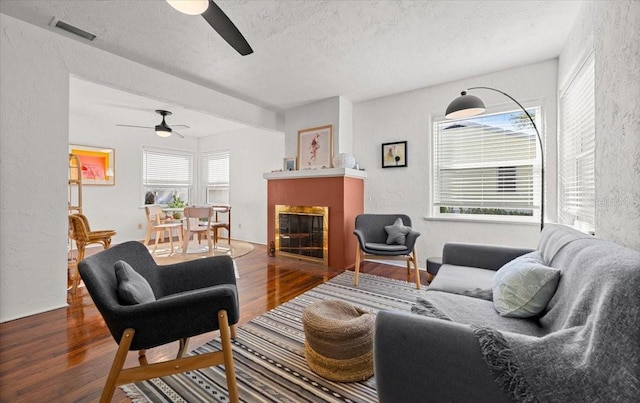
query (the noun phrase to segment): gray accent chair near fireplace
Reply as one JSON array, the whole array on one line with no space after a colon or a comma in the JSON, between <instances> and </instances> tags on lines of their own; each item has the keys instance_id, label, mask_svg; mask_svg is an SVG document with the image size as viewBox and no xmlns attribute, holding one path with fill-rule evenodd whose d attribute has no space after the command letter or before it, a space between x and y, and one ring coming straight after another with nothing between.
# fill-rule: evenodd
<instances>
[{"instance_id":1,"label":"gray accent chair near fireplace","mask_svg":"<svg viewBox=\"0 0 640 403\"><path fill-rule=\"evenodd\" d=\"M361 214L356 217L354 234L358 240L359 247L356 251L355 264L354 286L357 286L361 260L367 259L388 260L406 260L407 275L410 275L412 262L415 270L415 276L416 288L420 288L421 284L415 248L415 243L420 233L411 229L411 218L404 214Z\"/></svg>"},{"instance_id":2,"label":"gray accent chair near fireplace","mask_svg":"<svg viewBox=\"0 0 640 403\"><path fill-rule=\"evenodd\" d=\"M235 272L232 259L228 256L216 256L168 265L157 265L146 247L141 242L129 241L89 257L79 263L79 271L88 291L118 346L100 401L109 403L117 385L218 365L224 364L230 401L238 401L237 390L230 339L235 337L235 326L239 319L239 308ZM190 337L220 329L222 351L183 357ZM169 343L179 340L179 349L176 359L148 365L145 355L146 349ZM127 354L131 350L139 352L140 366L123 369Z\"/></svg>"}]
</instances>

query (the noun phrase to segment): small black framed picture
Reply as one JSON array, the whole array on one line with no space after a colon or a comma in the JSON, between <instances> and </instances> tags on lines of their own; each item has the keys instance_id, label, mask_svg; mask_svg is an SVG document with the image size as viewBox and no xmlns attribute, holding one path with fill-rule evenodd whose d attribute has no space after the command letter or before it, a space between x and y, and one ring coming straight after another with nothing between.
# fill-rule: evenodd
<instances>
[{"instance_id":1,"label":"small black framed picture","mask_svg":"<svg viewBox=\"0 0 640 403\"><path fill-rule=\"evenodd\" d=\"M382 168L403 167L407 167L407 141L399 141L401 142L385 143L382 144Z\"/></svg>"}]
</instances>

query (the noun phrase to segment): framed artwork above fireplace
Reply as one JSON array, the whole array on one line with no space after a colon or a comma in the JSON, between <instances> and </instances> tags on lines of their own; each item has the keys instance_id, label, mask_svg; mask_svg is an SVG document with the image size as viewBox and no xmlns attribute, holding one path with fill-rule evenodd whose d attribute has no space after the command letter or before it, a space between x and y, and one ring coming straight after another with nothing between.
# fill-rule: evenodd
<instances>
[{"instance_id":1,"label":"framed artwork above fireplace","mask_svg":"<svg viewBox=\"0 0 640 403\"><path fill-rule=\"evenodd\" d=\"M302 170L328 168L332 168L333 150L333 129L332 125L328 125L306 129L298 130L298 169Z\"/></svg>"}]
</instances>

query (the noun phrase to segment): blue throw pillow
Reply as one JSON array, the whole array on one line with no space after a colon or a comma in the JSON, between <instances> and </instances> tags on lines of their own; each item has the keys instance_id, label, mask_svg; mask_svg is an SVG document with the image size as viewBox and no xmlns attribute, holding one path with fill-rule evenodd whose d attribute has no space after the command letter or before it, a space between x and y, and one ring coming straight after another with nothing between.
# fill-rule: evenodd
<instances>
[{"instance_id":1,"label":"blue throw pillow","mask_svg":"<svg viewBox=\"0 0 640 403\"><path fill-rule=\"evenodd\" d=\"M124 305L133 305L155 301L156 299L152 289L150 285L145 278L138 273L126 262L122 260L118 260L114 265L115 272L118 286L118 292L119 302Z\"/></svg>"},{"instance_id":2,"label":"blue throw pillow","mask_svg":"<svg viewBox=\"0 0 640 403\"><path fill-rule=\"evenodd\" d=\"M386 242L388 244L395 244L404 245L406 242L406 235L412 231L411 227L404 226L402 220L399 216L392 226L385 226L385 230L388 235Z\"/></svg>"},{"instance_id":3,"label":"blue throw pillow","mask_svg":"<svg viewBox=\"0 0 640 403\"><path fill-rule=\"evenodd\" d=\"M543 311L554 294L560 278L560 270L546 266L539 251L535 251L519 257L507 263L496 272L493 279L493 296L494 306L501 316L523 318L535 316Z\"/></svg>"}]
</instances>

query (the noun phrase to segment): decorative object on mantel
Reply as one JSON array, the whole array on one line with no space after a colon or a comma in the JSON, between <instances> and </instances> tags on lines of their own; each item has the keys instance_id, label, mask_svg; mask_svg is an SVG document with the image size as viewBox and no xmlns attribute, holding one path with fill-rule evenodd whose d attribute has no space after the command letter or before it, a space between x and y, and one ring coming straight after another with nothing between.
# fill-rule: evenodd
<instances>
[{"instance_id":1,"label":"decorative object on mantel","mask_svg":"<svg viewBox=\"0 0 640 403\"><path fill-rule=\"evenodd\" d=\"M69 144L69 153L75 155L79 160L81 168L81 177L83 185L115 185L115 152L114 148L96 147Z\"/></svg>"},{"instance_id":2,"label":"decorative object on mantel","mask_svg":"<svg viewBox=\"0 0 640 403\"><path fill-rule=\"evenodd\" d=\"M292 171L296 170L296 158L294 157L288 157L283 159L283 171Z\"/></svg>"},{"instance_id":3,"label":"decorative object on mantel","mask_svg":"<svg viewBox=\"0 0 640 403\"><path fill-rule=\"evenodd\" d=\"M384 143L382 145L382 168L401 167L407 167L407 141L400 141L402 142Z\"/></svg>"},{"instance_id":4,"label":"decorative object on mantel","mask_svg":"<svg viewBox=\"0 0 640 403\"><path fill-rule=\"evenodd\" d=\"M306 129L298 130L298 169L302 170L324 168L331 168L333 153L333 125L328 125Z\"/></svg>"},{"instance_id":5,"label":"decorative object on mantel","mask_svg":"<svg viewBox=\"0 0 640 403\"><path fill-rule=\"evenodd\" d=\"M494 88L488 87L470 87L467 91L462 91L460 96L453 100L448 106L445 113L446 119L456 119L479 115L483 113L486 109L482 100L476 96L467 94L468 90L483 89L494 91L500 93L510 99L520 107L527 116L535 131L540 148L541 164L540 221L540 229L544 229L544 203L545 199L544 192L545 188L544 155L543 143L537 127L533 119L529 113L516 99L504 92Z\"/></svg>"},{"instance_id":6,"label":"decorative object on mantel","mask_svg":"<svg viewBox=\"0 0 640 403\"><path fill-rule=\"evenodd\" d=\"M338 153L333 159L333 166L336 168L346 168L351 169L355 168L356 164L356 160L352 154L346 153Z\"/></svg>"}]
</instances>

